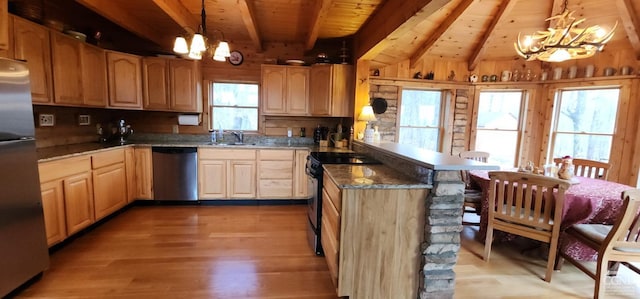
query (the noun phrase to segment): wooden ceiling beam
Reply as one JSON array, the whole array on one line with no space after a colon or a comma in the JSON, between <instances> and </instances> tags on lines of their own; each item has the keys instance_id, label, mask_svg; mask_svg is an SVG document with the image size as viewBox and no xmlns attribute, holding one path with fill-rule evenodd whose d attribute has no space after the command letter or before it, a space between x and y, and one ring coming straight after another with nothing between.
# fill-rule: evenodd
<instances>
[{"instance_id":1,"label":"wooden ceiling beam","mask_svg":"<svg viewBox=\"0 0 640 299\"><path fill-rule=\"evenodd\" d=\"M305 50L309 50L313 48L318 37L320 28L324 23L329 10L332 6L333 0L321 0L316 2L314 9L313 14L310 25L309 35L305 44Z\"/></svg>"},{"instance_id":2,"label":"wooden ceiling beam","mask_svg":"<svg viewBox=\"0 0 640 299\"><path fill-rule=\"evenodd\" d=\"M77 2L131 32L141 37L149 40L163 47L172 47L171 42L172 44L171 38L155 30L151 24L146 23L119 6L111 1L93 0L75 0Z\"/></svg>"},{"instance_id":3,"label":"wooden ceiling beam","mask_svg":"<svg viewBox=\"0 0 640 299\"><path fill-rule=\"evenodd\" d=\"M200 20L193 15L180 1L170 0L152 0L153 3L161 9L189 34L197 32L200 24Z\"/></svg>"},{"instance_id":4,"label":"wooden ceiling beam","mask_svg":"<svg viewBox=\"0 0 640 299\"><path fill-rule=\"evenodd\" d=\"M430 33L426 41L420 45L416 51L411 55L410 60L410 68L414 68L417 62L438 40L450 27L464 12L475 0L464 0L459 3L443 22L440 23L434 32Z\"/></svg>"},{"instance_id":5,"label":"wooden ceiling beam","mask_svg":"<svg viewBox=\"0 0 640 299\"><path fill-rule=\"evenodd\" d=\"M640 37L637 32L640 32L640 23L636 14L631 0L616 0L616 5L618 9L622 24L625 30L629 40L635 52L636 60L640 60Z\"/></svg>"},{"instance_id":6,"label":"wooden ceiling beam","mask_svg":"<svg viewBox=\"0 0 640 299\"><path fill-rule=\"evenodd\" d=\"M256 19L255 15L255 8L252 0L239 0L238 2L240 9L243 21L251 39L257 51L258 52L262 52L262 41L260 35L258 31Z\"/></svg>"},{"instance_id":7,"label":"wooden ceiling beam","mask_svg":"<svg viewBox=\"0 0 640 299\"><path fill-rule=\"evenodd\" d=\"M355 33L354 40L354 53L355 59L363 59L368 60L372 59L388 47L400 36L411 30L418 24L423 21L452 0L417 0L413 1L399 0L389 0Z\"/></svg>"},{"instance_id":8,"label":"wooden ceiling beam","mask_svg":"<svg viewBox=\"0 0 640 299\"><path fill-rule=\"evenodd\" d=\"M495 17L494 17L484 33L480 41L470 57L468 63L468 68L470 71L475 69L486 51L488 45L492 38L495 27L500 23L507 18L517 1L515 0L507 0L501 2Z\"/></svg>"}]
</instances>

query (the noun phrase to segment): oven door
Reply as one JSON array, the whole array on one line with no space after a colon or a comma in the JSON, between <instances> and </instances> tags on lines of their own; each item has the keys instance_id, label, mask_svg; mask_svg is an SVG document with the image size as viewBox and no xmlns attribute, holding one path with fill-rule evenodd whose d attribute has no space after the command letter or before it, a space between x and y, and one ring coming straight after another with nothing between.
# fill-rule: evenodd
<instances>
[{"instance_id":1,"label":"oven door","mask_svg":"<svg viewBox=\"0 0 640 299\"><path fill-rule=\"evenodd\" d=\"M314 176L315 175L310 172L309 168L306 168L306 172L307 176L310 197L308 200L308 209L307 209L309 221L310 221L312 225L314 230L318 229L318 223L319 199L319 179Z\"/></svg>"}]
</instances>

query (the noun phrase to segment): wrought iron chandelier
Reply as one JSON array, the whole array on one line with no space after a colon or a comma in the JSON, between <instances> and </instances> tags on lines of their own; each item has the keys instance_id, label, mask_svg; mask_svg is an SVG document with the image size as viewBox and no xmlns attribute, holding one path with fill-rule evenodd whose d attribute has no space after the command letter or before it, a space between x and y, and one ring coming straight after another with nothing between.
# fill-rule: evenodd
<instances>
[{"instance_id":1,"label":"wrought iron chandelier","mask_svg":"<svg viewBox=\"0 0 640 299\"><path fill-rule=\"evenodd\" d=\"M225 61L227 57L230 57L230 51L229 44L224 39L224 34L219 30L215 30L221 33L222 38L217 45L213 47L207 43L206 18L206 14L204 0L202 0L201 23L198 31L193 36L191 40L191 46L189 47L186 40L183 36L178 36L175 41L173 51L180 54L188 54L188 58L201 60L203 53L207 53L211 54L214 61Z\"/></svg>"},{"instance_id":2,"label":"wrought iron chandelier","mask_svg":"<svg viewBox=\"0 0 640 299\"><path fill-rule=\"evenodd\" d=\"M518 38L514 45L517 53L524 58L529 61L537 59L538 60L550 62L559 62L571 59L579 59L591 57L598 51L602 51L606 43L610 41L617 26L617 22L608 33L601 26L596 25L582 29L577 26L585 21L585 18L577 20L573 15L574 12L567 9L567 0L565 0L562 13L546 19L546 21L555 22L554 28L550 28L546 31L539 31L534 34L525 36L523 40L518 33Z\"/></svg>"}]
</instances>

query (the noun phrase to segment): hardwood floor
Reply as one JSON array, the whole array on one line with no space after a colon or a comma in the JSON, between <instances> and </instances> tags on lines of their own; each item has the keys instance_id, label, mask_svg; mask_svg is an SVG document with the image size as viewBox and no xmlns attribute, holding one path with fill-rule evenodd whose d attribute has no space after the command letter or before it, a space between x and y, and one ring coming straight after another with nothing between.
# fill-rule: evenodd
<instances>
[{"instance_id":1,"label":"hardwood floor","mask_svg":"<svg viewBox=\"0 0 640 299\"><path fill-rule=\"evenodd\" d=\"M51 266L40 280L18 294L19 298L284 298L336 298L324 258L314 256L306 243L306 205L288 206L138 206L130 209L69 243L51 255ZM480 257L483 245L473 239L478 227L466 226L461 238L463 246L455 269L457 278L455 298L592 298L593 280L566 262L561 272L554 272L552 281L549 285L542 280L545 261L539 258L524 256L509 244L494 244L491 262L485 263ZM612 298L640 298L640 277L622 266L616 286L609 289Z\"/></svg>"}]
</instances>

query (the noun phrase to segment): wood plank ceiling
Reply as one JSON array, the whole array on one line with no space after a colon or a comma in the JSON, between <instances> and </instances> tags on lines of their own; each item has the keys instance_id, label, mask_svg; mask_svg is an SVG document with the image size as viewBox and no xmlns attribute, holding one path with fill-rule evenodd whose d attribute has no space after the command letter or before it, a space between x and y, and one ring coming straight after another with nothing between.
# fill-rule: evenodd
<instances>
[{"instance_id":1,"label":"wood plank ceiling","mask_svg":"<svg viewBox=\"0 0 640 299\"><path fill-rule=\"evenodd\" d=\"M205 0L208 34L210 38L220 38L223 31L225 38L233 42L251 43L259 53L266 43L300 44L307 50L312 49L317 40L353 37L356 44L354 48L355 55L371 60L372 67L394 64L408 59L412 65L426 56L463 61L467 62L472 70L481 60L509 60L517 57L512 45L519 33L530 34L547 27L546 18L562 11L563 0L532 1L528 0L267 0ZM200 22L201 0L113 0L109 1L93 0L75 0L136 34L169 49L175 36L196 31ZM587 18L585 25L598 24L606 28L618 23L618 28L611 44L617 44L634 49L636 56L640 60L640 22L638 18L640 11L640 0L573 0L568 2L568 10L576 10L575 17Z\"/></svg>"}]
</instances>

